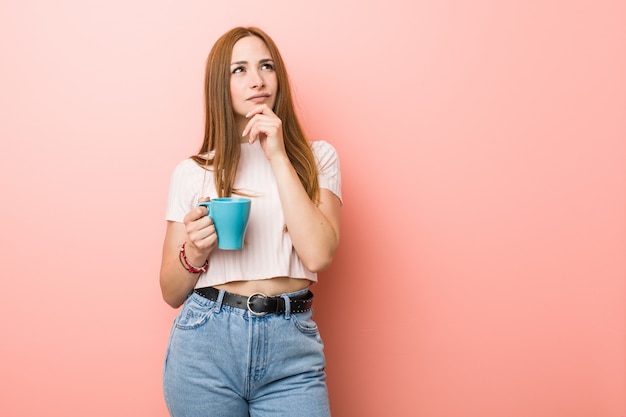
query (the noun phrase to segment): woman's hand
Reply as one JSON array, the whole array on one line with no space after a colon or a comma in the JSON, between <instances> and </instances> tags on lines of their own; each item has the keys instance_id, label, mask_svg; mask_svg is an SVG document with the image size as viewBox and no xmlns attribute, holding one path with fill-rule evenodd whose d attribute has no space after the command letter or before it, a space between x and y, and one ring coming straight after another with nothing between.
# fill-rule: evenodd
<instances>
[{"instance_id":1,"label":"woman's hand","mask_svg":"<svg viewBox=\"0 0 626 417\"><path fill-rule=\"evenodd\" d=\"M168 220L163 248L163 252L160 275L160 284L163 297L168 304L175 308L180 307L196 284L199 274L189 272L179 260L181 245L185 242L185 254L188 261L192 266L201 267L205 262L218 241L212 219L207 214L207 207L199 206L190 210L185 216L182 223ZM198 201L208 201L210 198L203 198Z\"/></svg>"},{"instance_id":2,"label":"woman's hand","mask_svg":"<svg viewBox=\"0 0 626 417\"><path fill-rule=\"evenodd\" d=\"M256 107L249 112L245 117L250 119L243 131L242 136L249 135L249 143L259 142L266 155L269 160L277 156L286 156L282 128L282 122L270 108L267 104L263 104Z\"/></svg>"},{"instance_id":3,"label":"woman's hand","mask_svg":"<svg viewBox=\"0 0 626 417\"><path fill-rule=\"evenodd\" d=\"M203 206L198 206L189 211L184 218L183 222L185 226L185 230L187 235L187 257L193 265L202 265L217 243L217 236L213 220L207 214L207 207ZM209 198L201 198L199 202L211 200Z\"/></svg>"}]
</instances>

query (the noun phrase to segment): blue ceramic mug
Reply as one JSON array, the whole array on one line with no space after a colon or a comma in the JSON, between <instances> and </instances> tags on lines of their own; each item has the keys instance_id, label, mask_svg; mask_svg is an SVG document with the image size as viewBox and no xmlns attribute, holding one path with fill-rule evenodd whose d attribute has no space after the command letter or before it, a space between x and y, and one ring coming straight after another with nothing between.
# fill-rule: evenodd
<instances>
[{"instance_id":1,"label":"blue ceramic mug","mask_svg":"<svg viewBox=\"0 0 626 417\"><path fill-rule=\"evenodd\" d=\"M218 248L225 250L238 250L243 248L243 244L249 218L251 203L250 198L238 197L223 197L219 198L213 198L209 201L197 203L208 208L208 215L212 218L215 225L218 241Z\"/></svg>"}]
</instances>

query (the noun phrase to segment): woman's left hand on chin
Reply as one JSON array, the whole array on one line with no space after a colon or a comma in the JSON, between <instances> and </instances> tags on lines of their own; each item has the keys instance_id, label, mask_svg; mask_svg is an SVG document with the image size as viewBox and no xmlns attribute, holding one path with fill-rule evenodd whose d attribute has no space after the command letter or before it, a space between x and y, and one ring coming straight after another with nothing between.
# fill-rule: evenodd
<instances>
[{"instance_id":1,"label":"woman's left hand on chin","mask_svg":"<svg viewBox=\"0 0 626 417\"><path fill-rule=\"evenodd\" d=\"M272 157L286 154L284 145L282 127L282 122L270 108L265 104L261 104L250 111L246 116L249 120L242 134L243 137L249 134L249 143L251 144L258 140L268 159L272 160Z\"/></svg>"}]
</instances>

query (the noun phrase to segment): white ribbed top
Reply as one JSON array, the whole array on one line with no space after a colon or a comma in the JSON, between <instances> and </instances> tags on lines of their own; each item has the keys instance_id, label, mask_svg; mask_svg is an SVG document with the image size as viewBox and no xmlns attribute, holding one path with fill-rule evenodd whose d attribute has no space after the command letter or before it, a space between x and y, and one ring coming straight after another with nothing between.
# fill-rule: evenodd
<instances>
[{"instance_id":1,"label":"white ribbed top","mask_svg":"<svg viewBox=\"0 0 626 417\"><path fill-rule=\"evenodd\" d=\"M216 247L209 256L209 270L199 276L197 288L244 280L257 280L283 276L317 281L317 275L304 267L293 247L289 234L285 230L284 218L272 169L259 143L251 144L245 143L241 144L241 157L235 183L235 188L249 194L252 201L250 217L243 249L234 251L221 250ZM205 190L201 193L205 171L191 159L185 159L175 167L171 179L166 216L167 221L182 222L186 214L196 206L200 196L217 197L212 171L208 171L204 182ZM324 141L316 141L311 144L317 163L320 188L331 190L341 201L341 176L338 156L333 146Z\"/></svg>"}]
</instances>

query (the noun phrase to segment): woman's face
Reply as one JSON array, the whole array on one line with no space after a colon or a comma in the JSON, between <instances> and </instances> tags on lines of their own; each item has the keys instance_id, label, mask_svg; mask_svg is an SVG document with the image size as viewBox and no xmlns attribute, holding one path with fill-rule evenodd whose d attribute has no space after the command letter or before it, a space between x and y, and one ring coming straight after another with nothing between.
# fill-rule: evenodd
<instances>
[{"instance_id":1,"label":"woman's face","mask_svg":"<svg viewBox=\"0 0 626 417\"><path fill-rule=\"evenodd\" d=\"M255 36L247 36L236 42L233 48L230 69L230 90L233 109L239 125L246 124L245 115L252 109L260 104L267 104L272 110L276 101L277 85L277 79L274 63L268 49L262 40Z\"/></svg>"}]
</instances>

